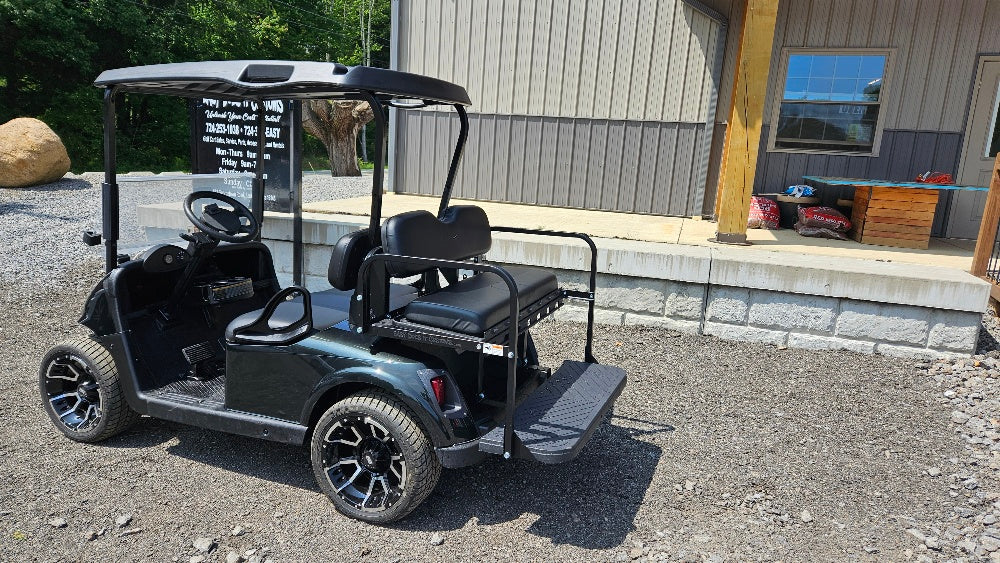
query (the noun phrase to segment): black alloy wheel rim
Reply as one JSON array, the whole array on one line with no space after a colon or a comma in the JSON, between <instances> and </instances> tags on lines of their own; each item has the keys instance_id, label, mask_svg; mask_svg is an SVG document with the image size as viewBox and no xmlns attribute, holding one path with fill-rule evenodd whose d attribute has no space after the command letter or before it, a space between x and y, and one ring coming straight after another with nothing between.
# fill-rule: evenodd
<instances>
[{"instance_id":1,"label":"black alloy wheel rim","mask_svg":"<svg viewBox=\"0 0 1000 563\"><path fill-rule=\"evenodd\" d=\"M323 440L323 470L330 484L338 496L356 509L368 512L377 512L389 509L402 497L407 478L406 464L399 445L384 426L368 416L352 414L340 417L329 430Z\"/></svg>"},{"instance_id":2,"label":"black alloy wheel rim","mask_svg":"<svg viewBox=\"0 0 1000 563\"><path fill-rule=\"evenodd\" d=\"M71 354L63 354L54 358L47 367L45 373L45 392L51 408L62 425L75 432L81 432L93 428L103 416L102 403L102 396L99 383L87 367L83 359Z\"/></svg>"}]
</instances>

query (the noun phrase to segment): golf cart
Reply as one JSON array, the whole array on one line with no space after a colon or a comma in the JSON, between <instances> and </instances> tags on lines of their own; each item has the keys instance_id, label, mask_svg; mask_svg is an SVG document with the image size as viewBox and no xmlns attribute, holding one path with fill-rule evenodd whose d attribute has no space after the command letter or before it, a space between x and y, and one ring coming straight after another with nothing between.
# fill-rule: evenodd
<instances>
[{"instance_id":1,"label":"golf cart","mask_svg":"<svg viewBox=\"0 0 1000 563\"><path fill-rule=\"evenodd\" d=\"M367 522L386 523L406 516L432 492L444 467L468 466L492 455L557 463L574 459L625 386L624 370L596 363L592 350L597 248L586 234L493 227L481 207L449 203L469 126L465 108L471 102L464 88L441 80L390 70L318 62L229 61L154 65L105 71L95 82L104 89L105 178L102 185L103 233L84 233L84 243L105 245L106 274L88 296L80 322L93 333L89 338L55 346L42 360L39 377L41 399L55 426L73 441L96 442L118 434L144 415L223 432L309 446L316 480L341 513ZM248 100L364 99L374 107L376 142L370 226L343 236L330 250L329 291L310 291L299 285L280 288L269 248L260 241L264 210L264 151L258 150L251 206L215 190L194 190L184 199L184 213L196 230L179 234L185 243L155 245L134 256L119 253L119 189L116 179L115 133L116 99L127 93ZM453 106L462 125L437 214L413 210L381 220L387 107L411 110L434 105ZM589 292L559 288L555 276L544 269L500 266L486 261L494 232L582 239L591 249ZM565 361L555 372L541 367L529 329L571 299L582 300L589 306L583 361ZM294 201L296 266L301 254L301 193ZM263 113L259 111L259 146L265 146Z\"/></svg>"}]
</instances>

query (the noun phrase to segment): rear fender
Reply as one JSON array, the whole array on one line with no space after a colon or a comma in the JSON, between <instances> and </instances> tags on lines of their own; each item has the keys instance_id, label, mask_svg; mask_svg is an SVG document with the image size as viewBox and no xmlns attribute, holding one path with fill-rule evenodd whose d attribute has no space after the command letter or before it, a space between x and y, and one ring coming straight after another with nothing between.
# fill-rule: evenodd
<instances>
[{"instance_id":1,"label":"rear fender","mask_svg":"<svg viewBox=\"0 0 1000 563\"><path fill-rule=\"evenodd\" d=\"M434 445L438 447L454 444L464 439L456 436L455 426L465 427L464 420L458 425L445 416L434 397L429 382L431 375L418 373L422 371L411 364L404 366L395 366L404 369L389 371L383 369L361 366L347 369L328 375L321 380L305 404L300 423L307 426L323 415L316 410L328 408L331 397L337 396L344 385L360 385L380 389L404 403L414 414Z\"/></svg>"}]
</instances>

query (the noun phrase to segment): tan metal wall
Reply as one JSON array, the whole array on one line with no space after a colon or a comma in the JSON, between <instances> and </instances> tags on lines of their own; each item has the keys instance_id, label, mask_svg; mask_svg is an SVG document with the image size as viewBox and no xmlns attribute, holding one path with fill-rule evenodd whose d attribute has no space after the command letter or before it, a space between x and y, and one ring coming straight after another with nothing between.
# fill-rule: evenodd
<instances>
[{"instance_id":1,"label":"tan metal wall","mask_svg":"<svg viewBox=\"0 0 1000 563\"><path fill-rule=\"evenodd\" d=\"M769 124L775 89L782 83L777 71L780 64L782 47L865 48L896 48L886 86L888 91L884 106L886 129L956 132L964 131L966 111L978 53L1000 53L1000 0L782 0L780 4L768 91L768 104L765 110L765 122Z\"/></svg>"},{"instance_id":2,"label":"tan metal wall","mask_svg":"<svg viewBox=\"0 0 1000 563\"><path fill-rule=\"evenodd\" d=\"M487 2L451 0L397 0L396 68L437 77L466 86L473 102L470 112L471 136L454 195L461 197L675 215L701 214L708 163L708 136L715 119L717 86L711 77L720 38L719 25L681 0L645 0L631 4L612 0L512 0ZM396 113L393 190L411 193L440 193L447 169L447 154L457 129L457 120L432 109L419 112Z\"/></svg>"}]
</instances>

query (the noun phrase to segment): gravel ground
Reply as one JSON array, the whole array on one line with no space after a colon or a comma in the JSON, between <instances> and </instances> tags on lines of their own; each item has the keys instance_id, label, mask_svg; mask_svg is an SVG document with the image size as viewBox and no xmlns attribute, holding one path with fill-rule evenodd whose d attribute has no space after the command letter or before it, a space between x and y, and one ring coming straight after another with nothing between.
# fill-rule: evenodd
<instances>
[{"instance_id":1,"label":"gravel ground","mask_svg":"<svg viewBox=\"0 0 1000 563\"><path fill-rule=\"evenodd\" d=\"M635 327L600 327L595 344L598 358L626 369L630 379L610 418L575 462L554 466L493 459L473 468L445 471L434 494L405 521L382 528L340 518L313 481L306 449L220 434L146 418L125 434L95 446L73 443L57 433L40 407L36 383L38 360L53 343L83 333L75 323L86 292L100 274L99 256L77 242L81 227L96 224L97 194L84 176L33 190L0 191L0 228L13 248L0 258L0 307L10 312L0 323L0 387L6 400L0 402L0 452L4 477L0 482L0 560L42 560L256 560L586 560L781 561L986 560L995 544L997 481L1000 355L984 330L983 355L970 360L921 363L847 353L790 350ZM579 356L581 326L549 321L535 331L547 363Z\"/></svg>"}]
</instances>

